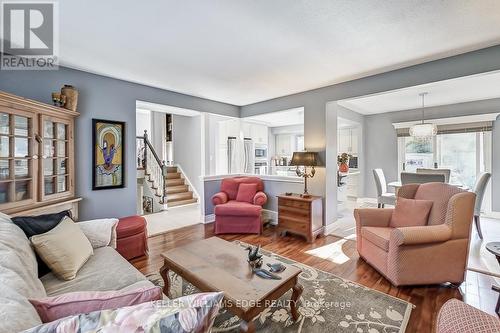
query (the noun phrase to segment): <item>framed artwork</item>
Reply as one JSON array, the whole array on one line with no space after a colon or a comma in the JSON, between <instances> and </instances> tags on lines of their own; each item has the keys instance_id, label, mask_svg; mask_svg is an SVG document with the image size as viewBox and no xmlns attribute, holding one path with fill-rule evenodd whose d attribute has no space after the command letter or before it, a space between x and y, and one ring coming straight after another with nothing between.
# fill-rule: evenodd
<instances>
[{"instance_id":1,"label":"framed artwork","mask_svg":"<svg viewBox=\"0 0 500 333\"><path fill-rule=\"evenodd\" d=\"M125 181L125 122L96 119L92 119L93 160L93 184L92 189L97 190L119 188L123 188Z\"/></svg>"},{"instance_id":2,"label":"framed artwork","mask_svg":"<svg viewBox=\"0 0 500 333\"><path fill-rule=\"evenodd\" d=\"M143 209L144 213L153 213L153 198L148 196L143 196Z\"/></svg>"}]
</instances>

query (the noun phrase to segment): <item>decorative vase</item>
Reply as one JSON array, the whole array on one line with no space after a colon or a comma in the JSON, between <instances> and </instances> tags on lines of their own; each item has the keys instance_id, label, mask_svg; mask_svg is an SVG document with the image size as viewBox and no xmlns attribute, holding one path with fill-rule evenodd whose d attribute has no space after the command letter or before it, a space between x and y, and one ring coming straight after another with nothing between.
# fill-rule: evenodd
<instances>
[{"instance_id":1,"label":"decorative vase","mask_svg":"<svg viewBox=\"0 0 500 333\"><path fill-rule=\"evenodd\" d=\"M64 85L64 86L61 90L61 95L66 96L66 101L64 105L65 108L74 111L78 110L77 109L78 95L78 91L73 86L69 85Z\"/></svg>"},{"instance_id":2,"label":"decorative vase","mask_svg":"<svg viewBox=\"0 0 500 333\"><path fill-rule=\"evenodd\" d=\"M347 173L349 171L349 167L347 163L340 163L339 168L339 172L343 173Z\"/></svg>"}]
</instances>

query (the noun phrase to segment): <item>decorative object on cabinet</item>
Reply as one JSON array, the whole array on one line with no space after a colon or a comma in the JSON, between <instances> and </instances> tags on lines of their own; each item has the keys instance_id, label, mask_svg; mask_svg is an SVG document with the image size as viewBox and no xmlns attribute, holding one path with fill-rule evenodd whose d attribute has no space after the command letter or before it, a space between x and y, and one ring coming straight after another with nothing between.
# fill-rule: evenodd
<instances>
[{"instance_id":1,"label":"decorative object on cabinet","mask_svg":"<svg viewBox=\"0 0 500 333\"><path fill-rule=\"evenodd\" d=\"M278 196L278 231L282 233L288 232L304 236L310 244L315 240L317 236L322 234L324 229L323 224L323 218L322 197L318 196L310 196L306 198L301 195L297 194L290 196L283 194Z\"/></svg>"},{"instance_id":2,"label":"decorative object on cabinet","mask_svg":"<svg viewBox=\"0 0 500 333\"><path fill-rule=\"evenodd\" d=\"M338 159L339 171L342 173L347 173L349 170L349 161L351 157L352 159L352 155L348 154L344 152L340 156L339 154L337 161Z\"/></svg>"},{"instance_id":3,"label":"decorative object on cabinet","mask_svg":"<svg viewBox=\"0 0 500 333\"><path fill-rule=\"evenodd\" d=\"M94 151L93 156L93 190L120 188L124 188L125 170L125 159L124 155L125 151L124 147L125 139L125 122L94 119L92 120L93 142Z\"/></svg>"},{"instance_id":4,"label":"decorative object on cabinet","mask_svg":"<svg viewBox=\"0 0 500 333\"><path fill-rule=\"evenodd\" d=\"M27 99L0 91L0 211L13 216L39 215L68 209L72 210L74 218L78 217L78 202L82 199L74 197L74 118L80 114L74 111Z\"/></svg>"},{"instance_id":5,"label":"decorative object on cabinet","mask_svg":"<svg viewBox=\"0 0 500 333\"><path fill-rule=\"evenodd\" d=\"M61 96L65 96L65 100L63 104L64 108L65 108L69 110L76 111L77 107L78 99L78 93L77 89L70 85L64 85L61 89Z\"/></svg>"},{"instance_id":6,"label":"decorative object on cabinet","mask_svg":"<svg viewBox=\"0 0 500 333\"><path fill-rule=\"evenodd\" d=\"M289 166L296 166L296 172L297 176L304 178L304 190L303 197L309 197L307 186L307 179L314 177L315 173L315 166L318 166L318 152L294 152ZM311 167L310 173L307 172L307 167ZM303 166L303 169L299 168Z\"/></svg>"},{"instance_id":7,"label":"decorative object on cabinet","mask_svg":"<svg viewBox=\"0 0 500 333\"><path fill-rule=\"evenodd\" d=\"M54 106L63 107L66 102L66 96L61 94L60 92L53 92L52 94L52 98Z\"/></svg>"}]
</instances>

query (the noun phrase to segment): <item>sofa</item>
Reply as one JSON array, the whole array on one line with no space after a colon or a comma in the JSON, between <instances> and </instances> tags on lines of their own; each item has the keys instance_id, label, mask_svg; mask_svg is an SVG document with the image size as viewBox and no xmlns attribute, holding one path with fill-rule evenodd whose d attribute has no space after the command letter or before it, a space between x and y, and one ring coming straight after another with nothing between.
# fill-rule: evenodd
<instances>
[{"instance_id":1,"label":"sofa","mask_svg":"<svg viewBox=\"0 0 500 333\"><path fill-rule=\"evenodd\" d=\"M428 183L424 184L409 184L401 187L398 193L398 198L432 201L432 205L425 225L415 226L410 224L412 219L417 219L416 214L408 217L409 225L396 227L391 227L394 209L356 209L354 213L356 224L357 248L359 255L384 276L395 286L410 285L438 284L448 282L458 284L464 281L475 199L475 194L451 185L442 183Z\"/></svg>"},{"instance_id":2,"label":"sofa","mask_svg":"<svg viewBox=\"0 0 500 333\"><path fill-rule=\"evenodd\" d=\"M260 234L262 230L262 222L261 217L262 207L267 201L267 197L264 192L264 185L261 179L257 177L233 177L223 179L221 183L220 192L216 193L212 198L212 202L214 206L215 220L215 234L234 233L251 233ZM249 201L241 201L237 200L239 187L242 184L256 184L256 192Z\"/></svg>"},{"instance_id":3,"label":"sofa","mask_svg":"<svg viewBox=\"0 0 500 333\"><path fill-rule=\"evenodd\" d=\"M76 291L96 291L131 290L154 286L151 282L120 255L115 249L116 242L112 238L107 246L94 247L94 253L78 272L76 278L68 281L60 280L50 272L38 279L37 263L35 255L28 239L20 228L11 222L9 218L0 213L0 333L9 333L22 331L41 324L42 322L37 312L28 299L59 295L64 293ZM102 227L96 219L95 230L87 228L82 230L89 239Z\"/></svg>"},{"instance_id":4,"label":"sofa","mask_svg":"<svg viewBox=\"0 0 500 333\"><path fill-rule=\"evenodd\" d=\"M436 329L436 333L496 333L500 332L500 321L498 317L488 314L457 299L451 299L442 306L437 317Z\"/></svg>"}]
</instances>

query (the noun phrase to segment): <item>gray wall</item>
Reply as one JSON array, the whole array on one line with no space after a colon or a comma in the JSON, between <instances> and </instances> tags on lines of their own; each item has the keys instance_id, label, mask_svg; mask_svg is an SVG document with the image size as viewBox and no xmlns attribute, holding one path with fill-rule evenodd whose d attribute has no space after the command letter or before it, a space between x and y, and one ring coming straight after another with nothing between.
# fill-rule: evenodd
<instances>
[{"instance_id":1,"label":"gray wall","mask_svg":"<svg viewBox=\"0 0 500 333\"><path fill-rule=\"evenodd\" d=\"M327 103L344 99L397 89L496 70L500 70L500 45L476 51L380 74L309 91L282 97L241 107L241 117L247 117L259 114L299 107L304 107L305 111L304 119L305 145L307 150L324 152L323 157L327 160L326 151L327 144L336 146L336 114L330 115L325 115ZM336 186L336 155L330 152L327 162L328 171L330 174L327 180L325 168L319 169L316 175L310 182L310 192L319 195L324 195L328 191L329 203L326 223L328 224L336 220L336 190L332 189ZM367 161L374 153L367 152ZM329 127L327 133L327 122Z\"/></svg>"},{"instance_id":2,"label":"gray wall","mask_svg":"<svg viewBox=\"0 0 500 333\"><path fill-rule=\"evenodd\" d=\"M303 182L290 182L274 180L264 180L264 191L268 198L266 205L262 208L269 210L277 212L278 210L278 204L277 195L287 192L302 193L304 188ZM204 186L205 200L204 198L205 215L209 215L214 213L214 207L211 201L211 197L216 193L220 191L221 180L207 180L204 182Z\"/></svg>"},{"instance_id":3,"label":"gray wall","mask_svg":"<svg viewBox=\"0 0 500 333\"><path fill-rule=\"evenodd\" d=\"M179 164L185 174L198 193L200 193L201 189L200 175L202 175L202 170L201 135L201 117L200 115L192 117L176 115L173 115L173 148L174 164Z\"/></svg>"},{"instance_id":4,"label":"gray wall","mask_svg":"<svg viewBox=\"0 0 500 333\"><path fill-rule=\"evenodd\" d=\"M62 67L56 71L0 71L0 90L47 103L51 103L51 92L59 90L63 84L73 84L80 92L78 107L80 114L76 122L76 194L84 198L81 204L81 219L85 219L105 217L119 217L135 214L136 210L135 130L136 100L139 100L231 116L239 117L239 108L235 106L146 86L66 68ZM109 190L92 191L92 125L91 118L99 118L126 122L126 171L125 188Z\"/></svg>"},{"instance_id":5,"label":"gray wall","mask_svg":"<svg viewBox=\"0 0 500 333\"><path fill-rule=\"evenodd\" d=\"M421 120L421 110L406 110L402 111L365 116L365 144L366 166L364 174L366 186L365 195L369 197L376 197L376 190L372 170L375 168L383 168L387 181L398 180L398 161L397 140L396 131L391 123ZM426 119L432 119L500 112L500 99L492 99L487 100L426 108ZM493 211L500 211L500 119L494 122L492 137L492 150L493 154L492 165L492 207Z\"/></svg>"}]
</instances>

